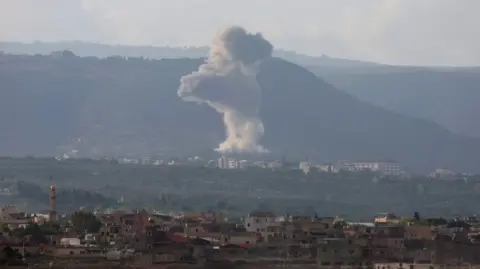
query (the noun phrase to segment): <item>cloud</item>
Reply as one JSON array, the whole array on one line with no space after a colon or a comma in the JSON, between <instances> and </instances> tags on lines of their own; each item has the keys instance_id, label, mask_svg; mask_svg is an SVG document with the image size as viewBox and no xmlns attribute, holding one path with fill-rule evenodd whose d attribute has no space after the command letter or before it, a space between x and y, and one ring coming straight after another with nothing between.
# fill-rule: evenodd
<instances>
[{"instance_id":1,"label":"cloud","mask_svg":"<svg viewBox=\"0 0 480 269\"><path fill-rule=\"evenodd\" d=\"M449 0L347 0L341 1L319 0L305 0L295 4L288 0L139 0L135 1L127 0L0 0L0 40L56 40L77 39L107 43L141 44L181 46L186 45L205 45L218 28L227 25L241 25L253 31L260 31L273 43L280 47L317 55L326 54L337 57L361 59L396 64L461 64L465 65L480 64L480 37L475 34L480 18L477 13L480 8L480 1L470 0L453 1Z\"/></svg>"}]
</instances>

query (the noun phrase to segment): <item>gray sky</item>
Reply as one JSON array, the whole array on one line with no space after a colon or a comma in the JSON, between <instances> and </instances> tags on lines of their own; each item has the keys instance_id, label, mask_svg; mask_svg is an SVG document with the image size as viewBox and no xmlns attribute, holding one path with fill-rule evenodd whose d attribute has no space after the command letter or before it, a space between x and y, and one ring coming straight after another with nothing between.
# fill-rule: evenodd
<instances>
[{"instance_id":1,"label":"gray sky","mask_svg":"<svg viewBox=\"0 0 480 269\"><path fill-rule=\"evenodd\" d=\"M333 57L359 59L392 64L439 65L480 65L480 37L478 33L480 26L480 0L201 0L0 0L0 41L64 41L77 40L116 44L171 46L196 46L207 45L219 28L235 24L246 27L250 31L259 31L278 48L288 49L311 55L326 54Z\"/></svg>"}]
</instances>

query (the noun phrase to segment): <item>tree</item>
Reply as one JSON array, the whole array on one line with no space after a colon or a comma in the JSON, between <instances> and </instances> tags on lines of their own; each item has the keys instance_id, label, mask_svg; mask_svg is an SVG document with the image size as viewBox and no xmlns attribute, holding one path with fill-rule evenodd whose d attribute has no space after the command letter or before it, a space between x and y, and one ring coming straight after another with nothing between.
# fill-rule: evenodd
<instances>
[{"instance_id":1,"label":"tree","mask_svg":"<svg viewBox=\"0 0 480 269\"><path fill-rule=\"evenodd\" d=\"M14 253L14 249L9 246L7 246L3 248L2 253L3 254L5 258L9 259L14 257L15 251Z\"/></svg>"},{"instance_id":2,"label":"tree","mask_svg":"<svg viewBox=\"0 0 480 269\"><path fill-rule=\"evenodd\" d=\"M7 234L11 232L11 231L6 224L2 224L4 225L0 225L0 233L5 233Z\"/></svg>"},{"instance_id":3,"label":"tree","mask_svg":"<svg viewBox=\"0 0 480 269\"><path fill-rule=\"evenodd\" d=\"M417 222L418 221L421 219L420 216L419 212L414 212L414 218Z\"/></svg>"},{"instance_id":4,"label":"tree","mask_svg":"<svg viewBox=\"0 0 480 269\"><path fill-rule=\"evenodd\" d=\"M45 235L45 232L38 224L34 223L29 223L25 228L23 232L23 235L30 235L32 240L34 240L37 244L40 243L46 243L49 241L48 240Z\"/></svg>"},{"instance_id":5,"label":"tree","mask_svg":"<svg viewBox=\"0 0 480 269\"><path fill-rule=\"evenodd\" d=\"M86 232L91 233L95 233L99 231L101 227L102 224L94 214L90 212L77 211L71 215L70 221L73 227L78 233L82 233Z\"/></svg>"},{"instance_id":6,"label":"tree","mask_svg":"<svg viewBox=\"0 0 480 269\"><path fill-rule=\"evenodd\" d=\"M7 246L3 248L0 253L0 264L4 265L2 264L11 263L14 259L15 261L16 254L14 250L14 249L9 246Z\"/></svg>"}]
</instances>

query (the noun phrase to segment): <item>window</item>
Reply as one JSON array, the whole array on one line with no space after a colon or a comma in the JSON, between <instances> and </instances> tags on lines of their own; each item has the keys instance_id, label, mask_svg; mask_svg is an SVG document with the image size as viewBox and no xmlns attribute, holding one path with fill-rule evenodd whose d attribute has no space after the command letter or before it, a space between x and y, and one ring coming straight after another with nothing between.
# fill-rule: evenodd
<instances>
[{"instance_id":1,"label":"window","mask_svg":"<svg viewBox=\"0 0 480 269\"><path fill-rule=\"evenodd\" d=\"M249 223L247 223L247 227L250 227L252 225Z\"/></svg>"},{"instance_id":2,"label":"window","mask_svg":"<svg viewBox=\"0 0 480 269\"><path fill-rule=\"evenodd\" d=\"M72 255L75 253L72 251L70 251L69 254Z\"/></svg>"},{"instance_id":3,"label":"window","mask_svg":"<svg viewBox=\"0 0 480 269\"><path fill-rule=\"evenodd\" d=\"M247 244L250 244L250 242L248 241L244 242Z\"/></svg>"}]
</instances>

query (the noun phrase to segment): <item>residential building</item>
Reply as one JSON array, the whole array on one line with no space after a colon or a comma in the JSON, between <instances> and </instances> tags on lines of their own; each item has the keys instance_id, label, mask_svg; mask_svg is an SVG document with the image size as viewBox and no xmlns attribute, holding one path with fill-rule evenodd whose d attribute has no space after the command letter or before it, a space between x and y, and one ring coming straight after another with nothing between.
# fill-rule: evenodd
<instances>
[{"instance_id":1,"label":"residential building","mask_svg":"<svg viewBox=\"0 0 480 269\"><path fill-rule=\"evenodd\" d=\"M240 169L244 169L248 168L249 164L247 160L240 160L238 163L238 168Z\"/></svg>"},{"instance_id":2,"label":"residential building","mask_svg":"<svg viewBox=\"0 0 480 269\"><path fill-rule=\"evenodd\" d=\"M277 169L281 169L283 166L283 162L278 160L274 160L276 161L270 162L267 164L267 167L274 170Z\"/></svg>"},{"instance_id":3,"label":"residential building","mask_svg":"<svg viewBox=\"0 0 480 269\"><path fill-rule=\"evenodd\" d=\"M431 226L427 225L409 225L405 227L405 232L404 236L405 240L431 240L434 236L434 234Z\"/></svg>"},{"instance_id":4,"label":"residential building","mask_svg":"<svg viewBox=\"0 0 480 269\"><path fill-rule=\"evenodd\" d=\"M380 213L382 214L377 214L375 217L374 222L378 224L397 224L400 222L401 218L392 213Z\"/></svg>"},{"instance_id":5,"label":"residential building","mask_svg":"<svg viewBox=\"0 0 480 269\"><path fill-rule=\"evenodd\" d=\"M244 223L246 231L249 232L265 232L269 226L274 226L276 218L275 214L274 214L270 212L252 212L252 213L248 215L245 219Z\"/></svg>"},{"instance_id":6,"label":"residential building","mask_svg":"<svg viewBox=\"0 0 480 269\"><path fill-rule=\"evenodd\" d=\"M28 214L24 212L20 212L16 206L11 205L8 205L4 206L0 206L0 225L6 225L12 228L23 227L25 227L32 220L28 215Z\"/></svg>"},{"instance_id":7,"label":"residential building","mask_svg":"<svg viewBox=\"0 0 480 269\"><path fill-rule=\"evenodd\" d=\"M218 159L218 168L223 169L239 169L241 165L243 167L241 168L246 168L247 164L247 161L239 161L234 158L228 158L225 156L223 156Z\"/></svg>"},{"instance_id":8,"label":"residential building","mask_svg":"<svg viewBox=\"0 0 480 269\"><path fill-rule=\"evenodd\" d=\"M239 167L239 163L236 159L232 158L228 158L227 163L227 169L238 169Z\"/></svg>"},{"instance_id":9,"label":"residential building","mask_svg":"<svg viewBox=\"0 0 480 269\"><path fill-rule=\"evenodd\" d=\"M455 173L452 171L447 169L443 169L439 168L440 169L437 169L433 172L428 175L429 178L436 179L450 180L455 179Z\"/></svg>"},{"instance_id":10,"label":"residential building","mask_svg":"<svg viewBox=\"0 0 480 269\"><path fill-rule=\"evenodd\" d=\"M228 220L227 216L223 213L222 212L210 211L206 211L208 212L203 212L202 215L203 218L206 222L218 224L226 223Z\"/></svg>"},{"instance_id":11,"label":"residential building","mask_svg":"<svg viewBox=\"0 0 480 269\"><path fill-rule=\"evenodd\" d=\"M100 230L99 241L104 242L114 242L120 244L127 244L136 246L139 249L145 249L147 248L145 236L146 238L147 227L154 224L151 220L150 215L144 210L137 210L133 211L117 211L107 214L98 215L103 224Z\"/></svg>"},{"instance_id":12,"label":"residential building","mask_svg":"<svg viewBox=\"0 0 480 269\"><path fill-rule=\"evenodd\" d=\"M372 171L381 173L382 175L391 176L399 176L403 174L403 172L399 163L391 161L377 161L373 162L354 162L350 164L357 170L370 170Z\"/></svg>"},{"instance_id":13,"label":"residential building","mask_svg":"<svg viewBox=\"0 0 480 269\"><path fill-rule=\"evenodd\" d=\"M357 245L353 244L352 240L345 239L341 238L329 238L327 239L321 239L317 240L317 252L316 256L317 264L319 268L325 266L336 266L347 265L352 266L357 265L362 265L365 260L365 254L362 247Z\"/></svg>"},{"instance_id":14,"label":"residential building","mask_svg":"<svg viewBox=\"0 0 480 269\"><path fill-rule=\"evenodd\" d=\"M221 156L218 160L218 168L223 169L227 169L227 157L225 156Z\"/></svg>"},{"instance_id":15,"label":"residential building","mask_svg":"<svg viewBox=\"0 0 480 269\"><path fill-rule=\"evenodd\" d=\"M333 173L338 172L338 170L336 170L333 164L320 164L315 166L318 171Z\"/></svg>"},{"instance_id":16,"label":"residential building","mask_svg":"<svg viewBox=\"0 0 480 269\"><path fill-rule=\"evenodd\" d=\"M310 172L311 164L309 162L305 161L304 162L300 162L299 165L299 169L301 170L306 174Z\"/></svg>"},{"instance_id":17,"label":"residential building","mask_svg":"<svg viewBox=\"0 0 480 269\"><path fill-rule=\"evenodd\" d=\"M224 236L223 239L222 243L225 245L231 244L238 245L253 245L257 244L259 238L256 232L246 232L242 233L238 232L239 233L230 233Z\"/></svg>"}]
</instances>

